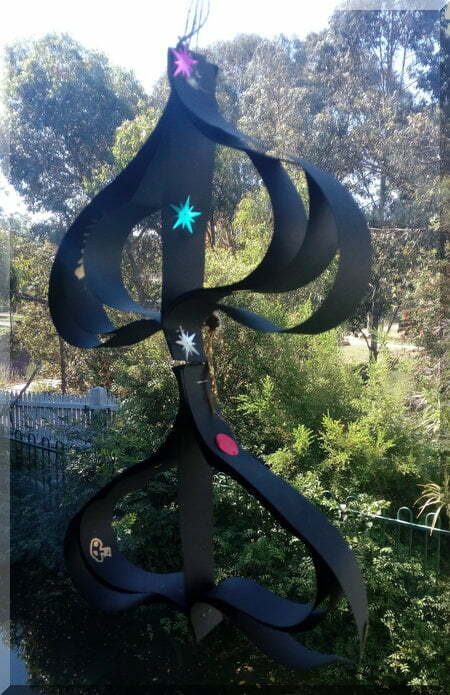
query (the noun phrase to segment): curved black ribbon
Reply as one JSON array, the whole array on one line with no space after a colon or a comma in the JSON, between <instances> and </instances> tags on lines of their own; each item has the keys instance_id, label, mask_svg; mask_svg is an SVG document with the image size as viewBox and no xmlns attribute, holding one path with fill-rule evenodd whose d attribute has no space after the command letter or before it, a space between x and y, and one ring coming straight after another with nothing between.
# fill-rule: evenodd
<instances>
[{"instance_id":1,"label":"curved black ribbon","mask_svg":"<svg viewBox=\"0 0 450 695\"><path fill-rule=\"evenodd\" d=\"M93 498L71 522L66 538L66 562L76 585L91 604L108 610L122 609L144 601L164 599L190 614L194 624L198 607L211 606L235 620L259 647L287 666L306 668L346 659L305 649L288 632L308 629L321 621L342 589L348 598L362 643L368 618L364 585L354 556L338 532L314 506L257 460L236 445L236 452L226 453L217 445L216 434L233 437L212 399L201 336L202 323L214 309L219 309L240 323L256 330L297 333L318 333L336 326L354 310L366 288L370 254L368 231L361 212L346 189L324 171L294 156L285 160L303 167L309 189L309 216L305 212L303 204L280 159L264 154L252 140L238 131L220 115L214 95L217 68L195 53L196 67L191 77L174 76L173 54L169 50L170 99L155 130L129 165L86 206L68 231L56 255L49 286L50 311L57 330L67 342L84 348L133 344L163 329L173 358L187 363L175 369L180 389L180 409L172 431L164 445L153 456L122 473ZM131 564L117 549L111 526L115 501L132 490L141 488L153 474L190 458L194 463L191 472L201 471L201 462L238 480L292 533L303 541L314 563L317 582L316 598L313 604L299 604L283 599L246 578L231 578L214 585L207 562L188 589L186 572L163 574L149 573ZM209 216L215 143L246 151L268 189L273 209L274 231L270 246L258 267L243 280L221 287L203 288L205 228ZM123 246L133 227L155 210L162 210L163 278L161 314L134 302L123 283L120 268ZM252 312L220 302L237 290L280 292L304 286L324 270L338 251L339 265L334 284L324 302L310 318L294 328L283 328ZM188 198L200 213L192 231L174 228L174 207ZM102 305L139 314L141 318L118 329L111 322ZM180 339L180 330L195 337L195 351L188 351ZM201 528L200 518L193 527Z\"/></svg>"}]
</instances>

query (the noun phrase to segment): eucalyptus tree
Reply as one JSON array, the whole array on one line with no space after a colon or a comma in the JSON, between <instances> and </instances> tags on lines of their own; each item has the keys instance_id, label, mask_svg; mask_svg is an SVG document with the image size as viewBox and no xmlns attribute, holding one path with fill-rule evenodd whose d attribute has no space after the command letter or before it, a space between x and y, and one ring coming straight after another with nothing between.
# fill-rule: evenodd
<instances>
[{"instance_id":1,"label":"eucalyptus tree","mask_svg":"<svg viewBox=\"0 0 450 695\"><path fill-rule=\"evenodd\" d=\"M133 117L146 101L146 95L132 73L111 66L104 55L87 49L67 35L50 34L37 40L18 41L6 47L7 74L5 87L7 115L2 124L2 132L9 131L9 178L16 191L21 194L30 213L44 213L30 225L27 234L43 241L57 241L88 199L87 184L99 167L114 163L111 148L116 130L122 122ZM70 372L71 353L64 344L56 339L48 319L44 280L38 296L22 291L21 301L27 305L23 315L29 319L30 328L35 330L37 319L49 329L40 333L48 338L41 345L43 355L47 357L48 365L59 361L63 388ZM27 322L25 317L21 329L23 340L34 355L40 342L36 334L33 346L27 338ZM35 263L36 277L40 276L40 270Z\"/></svg>"},{"instance_id":2,"label":"eucalyptus tree","mask_svg":"<svg viewBox=\"0 0 450 695\"><path fill-rule=\"evenodd\" d=\"M439 13L426 11L336 11L331 19L328 31L319 37L312 52L315 73L327 96L318 123L317 141L327 143L328 149L322 151L323 163L344 179L360 200L373 231L375 261L369 283L369 293L365 304L353 320L353 326L361 328L365 322L363 314L367 313L370 356L376 359L378 352L378 333L381 320L388 314L395 316L405 298L407 289L406 274L411 267L418 265L425 256L423 251L435 242L439 208L439 107L432 77L439 66Z\"/></svg>"},{"instance_id":3,"label":"eucalyptus tree","mask_svg":"<svg viewBox=\"0 0 450 695\"><path fill-rule=\"evenodd\" d=\"M87 49L67 35L50 34L36 40L18 41L6 47L6 63L8 68L5 88L7 101L10 139L10 182L23 197L30 211L51 213L51 219L39 229L47 232L49 237L56 239L86 201L84 183L101 163L112 161L111 146L116 129L125 120L134 117L140 102L145 101L145 93L132 74L111 66L104 55Z\"/></svg>"}]
</instances>

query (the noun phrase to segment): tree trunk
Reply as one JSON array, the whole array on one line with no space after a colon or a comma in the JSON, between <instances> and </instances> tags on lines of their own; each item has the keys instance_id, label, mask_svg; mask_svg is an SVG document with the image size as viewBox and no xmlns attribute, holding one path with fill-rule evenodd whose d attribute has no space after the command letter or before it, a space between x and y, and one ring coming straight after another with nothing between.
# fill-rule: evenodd
<instances>
[{"instance_id":1,"label":"tree trunk","mask_svg":"<svg viewBox=\"0 0 450 695\"><path fill-rule=\"evenodd\" d=\"M236 251L237 251L236 245L233 233L230 225L226 223L225 223L224 227L225 231L225 234L228 246L231 251L233 256L236 255Z\"/></svg>"},{"instance_id":2,"label":"tree trunk","mask_svg":"<svg viewBox=\"0 0 450 695\"><path fill-rule=\"evenodd\" d=\"M66 394L67 388L66 360L65 347L63 340L59 336L58 338L59 342L60 364L61 388L62 394Z\"/></svg>"},{"instance_id":3,"label":"tree trunk","mask_svg":"<svg viewBox=\"0 0 450 695\"><path fill-rule=\"evenodd\" d=\"M211 213L211 217L207 225L207 237L211 248L214 248L216 244L216 228L215 221L212 214Z\"/></svg>"},{"instance_id":4,"label":"tree trunk","mask_svg":"<svg viewBox=\"0 0 450 695\"><path fill-rule=\"evenodd\" d=\"M369 356L369 360L376 363L378 356L378 343L379 317L378 311L373 307L368 313L368 318L367 325L369 334L368 339Z\"/></svg>"},{"instance_id":5,"label":"tree trunk","mask_svg":"<svg viewBox=\"0 0 450 695\"><path fill-rule=\"evenodd\" d=\"M386 177L383 172L380 177L379 200L379 218L380 226L383 227L385 222L386 214L386 201L387 197L386 182Z\"/></svg>"}]
</instances>

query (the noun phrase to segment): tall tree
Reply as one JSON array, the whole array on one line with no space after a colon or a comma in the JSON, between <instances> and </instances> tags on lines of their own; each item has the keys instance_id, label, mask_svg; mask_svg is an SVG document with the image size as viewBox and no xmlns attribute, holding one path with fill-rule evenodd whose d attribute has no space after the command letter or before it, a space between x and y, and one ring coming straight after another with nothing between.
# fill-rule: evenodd
<instances>
[{"instance_id":1,"label":"tall tree","mask_svg":"<svg viewBox=\"0 0 450 695\"><path fill-rule=\"evenodd\" d=\"M337 11L332 17L329 30L316 43L314 55L315 67L327 97L320 121L329 136L324 140L330 144L330 132L339 134L325 157L331 157L331 169L343 177L364 206L369 223L374 229L373 237L375 261L366 305L370 355L376 359L378 352L378 335L381 320L386 313L395 316L405 296L407 270L419 263L424 251L434 242L439 208L439 110L431 78L427 81L423 77L439 66L439 15L436 11ZM365 322L360 312L354 319L361 327Z\"/></svg>"},{"instance_id":2,"label":"tall tree","mask_svg":"<svg viewBox=\"0 0 450 695\"><path fill-rule=\"evenodd\" d=\"M10 176L12 184L23 197L31 211L52 213L51 219L37 230L55 237L86 201L83 183L100 163L111 161L111 146L116 129L125 120L133 117L140 102L145 101L145 94L132 74L110 66L105 55L86 49L67 35L50 34L38 40L14 43L6 48L6 60L9 67L6 84L10 140Z\"/></svg>"}]
</instances>

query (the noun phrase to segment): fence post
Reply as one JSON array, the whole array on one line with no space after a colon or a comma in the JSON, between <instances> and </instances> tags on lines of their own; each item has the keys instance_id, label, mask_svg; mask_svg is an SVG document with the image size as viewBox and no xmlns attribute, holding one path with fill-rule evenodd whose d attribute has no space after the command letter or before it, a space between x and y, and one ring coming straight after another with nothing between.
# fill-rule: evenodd
<instances>
[{"instance_id":1,"label":"fence post","mask_svg":"<svg viewBox=\"0 0 450 695\"><path fill-rule=\"evenodd\" d=\"M425 517L424 523L426 527L430 526L430 538L433 531L432 523L434 515L434 512L429 512ZM437 574L439 574L440 566L440 535L438 532L437 537L437 553L436 568ZM428 563L428 552L429 548L428 543L428 532L425 532L425 562ZM439 517L436 521L435 527L438 529L442 528ZM429 525L429 519L431 519L431 523Z\"/></svg>"},{"instance_id":2,"label":"fence post","mask_svg":"<svg viewBox=\"0 0 450 695\"><path fill-rule=\"evenodd\" d=\"M108 405L108 393L106 389L101 386L97 386L90 389L87 395L90 408L95 409L105 409Z\"/></svg>"},{"instance_id":3,"label":"fence post","mask_svg":"<svg viewBox=\"0 0 450 695\"><path fill-rule=\"evenodd\" d=\"M57 490L58 502L61 503L62 499L65 482L65 448L64 444L60 441L56 441L55 446L55 458L56 476Z\"/></svg>"},{"instance_id":4,"label":"fence post","mask_svg":"<svg viewBox=\"0 0 450 695\"><path fill-rule=\"evenodd\" d=\"M403 506L398 509L397 514L396 516L397 520L403 520L405 519L401 519L402 514L401 513L406 510L408 518L407 521L412 524L412 522L413 517L411 509L409 507ZM409 531L409 553L411 556L412 550L412 528L410 528ZM399 528L399 537L400 539L401 530L400 525Z\"/></svg>"}]
</instances>

